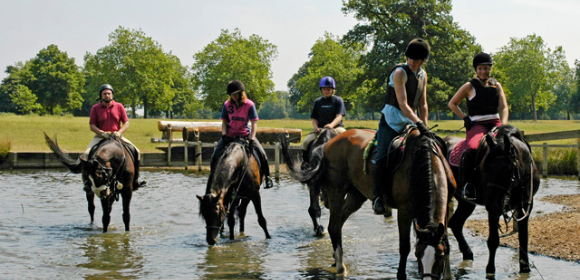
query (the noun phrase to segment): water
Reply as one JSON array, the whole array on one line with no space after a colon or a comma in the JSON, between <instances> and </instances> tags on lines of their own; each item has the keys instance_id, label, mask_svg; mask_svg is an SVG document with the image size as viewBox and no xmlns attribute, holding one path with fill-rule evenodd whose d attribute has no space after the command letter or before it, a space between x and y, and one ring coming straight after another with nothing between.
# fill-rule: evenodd
<instances>
[{"instance_id":1,"label":"water","mask_svg":"<svg viewBox=\"0 0 580 280\"><path fill-rule=\"evenodd\" d=\"M131 205L131 232L124 233L121 202L115 203L108 233L102 234L100 203L96 205L95 224L90 224L80 176L62 170L0 171L0 279L334 279L332 249L328 234L320 238L314 237L308 211L308 189L288 177L283 177L274 188L262 191L264 213L272 239L266 240L257 220L253 206L249 206L245 234L240 236L236 230L236 240L220 239L217 246L208 246L205 240L205 225L198 215L198 201L195 195L203 195L208 173L166 171L142 172L149 185L134 193ZM345 223L344 232L345 261L348 271L348 279L388 279L396 277L398 261L398 237L396 219L385 219L373 214L368 202ZM498 252L496 279L571 279L580 275L580 267L577 263L558 260L547 257L532 255L531 260L535 266L530 274L519 274L517 251L501 247ZM467 237L475 255L474 262L463 262L455 240L451 235L451 265L454 279L484 279L488 253L484 238L471 236L468 232ZM543 181L538 197L553 194L580 194L580 184L575 180L548 179ZM533 215L562 210L559 206L536 201L537 205ZM416 258L410 253L407 272L410 279L418 278ZM328 224L328 210L323 210L323 225ZM474 216L485 217L483 208L479 207Z\"/></svg>"}]
</instances>

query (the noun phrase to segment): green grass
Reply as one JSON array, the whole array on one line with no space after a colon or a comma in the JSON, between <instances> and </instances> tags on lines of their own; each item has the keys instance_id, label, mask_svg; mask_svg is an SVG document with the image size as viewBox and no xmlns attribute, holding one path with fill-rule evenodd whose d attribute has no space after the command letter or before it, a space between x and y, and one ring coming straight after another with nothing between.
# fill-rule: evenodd
<instances>
[{"instance_id":1,"label":"green grass","mask_svg":"<svg viewBox=\"0 0 580 280\"><path fill-rule=\"evenodd\" d=\"M52 137L57 136L59 145L64 149L73 152L83 152L94 135L89 128L89 117L79 117L65 116L61 117L51 116L19 116L11 114L0 114L0 154L7 146L10 151L22 152L26 151L33 152L49 151L43 137L43 131ZM129 139L143 152L160 152L154 147L167 145L160 143L152 143L150 138L161 138L161 133L157 127L159 119L131 119L129 129L124 135ZM530 134L569 130L580 128L580 121L512 121L511 124ZM302 136L305 137L311 130L311 120L285 120L262 120L258 122L259 127L292 128L302 129ZM448 135L453 131L463 126L463 120L446 120L442 121L430 121L429 126L439 125L433 130L443 137ZM379 120L367 120L363 121L351 120L344 120L345 128L362 128L377 129ZM575 138L567 140L555 141L549 143L569 144L578 142ZM463 129L453 135L460 137L465 137L465 130ZM175 120L179 121L209 121L207 120Z\"/></svg>"}]
</instances>

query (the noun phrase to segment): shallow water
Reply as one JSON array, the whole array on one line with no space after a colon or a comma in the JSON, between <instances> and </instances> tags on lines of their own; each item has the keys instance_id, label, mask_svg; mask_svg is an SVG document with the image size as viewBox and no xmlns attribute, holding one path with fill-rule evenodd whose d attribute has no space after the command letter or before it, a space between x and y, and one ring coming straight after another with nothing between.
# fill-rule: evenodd
<instances>
[{"instance_id":1,"label":"shallow water","mask_svg":"<svg viewBox=\"0 0 580 280\"><path fill-rule=\"evenodd\" d=\"M102 233L100 203L95 213L95 225L90 224L80 176L61 170L18 170L0 172L0 279L257 279L334 279L332 249L328 234L320 238L314 237L308 211L308 189L288 177L283 177L272 189L262 190L263 210L272 239L266 240L257 220L253 207L249 206L245 233L240 236L236 228L236 240L220 239L217 246L208 246L205 240L205 225L198 215L198 201L194 196L203 194L208 173L165 171L143 171L143 176L148 182L148 186L134 193L131 205L131 231L125 234L120 201L113 206L112 223L107 234ZM343 228L345 261L348 271L348 279L388 279L396 277L398 261L398 238L396 218L386 219L373 215L368 201L360 210L351 216ZM535 266L530 274L520 274L516 250L501 247L498 251L496 279L573 279L574 275L580 275L580 265L533 254L531 260ZM454 279L481 279L485 277L485 267L488 255L485 239L466 234L475 256L475 262L463 262L455 240L451 235L451 265ZM553 194L580 194L580 185L577 180L547 179L543 181L537 197ZM533 215L561 210L560 206L537 201ZM411 252L407 269L410 280L418 277L416 259ZM480 206L474 216L486 217L484 209ZM328 224L328 210L323 210L323 225Z\"/></svg>"}]
</instances>

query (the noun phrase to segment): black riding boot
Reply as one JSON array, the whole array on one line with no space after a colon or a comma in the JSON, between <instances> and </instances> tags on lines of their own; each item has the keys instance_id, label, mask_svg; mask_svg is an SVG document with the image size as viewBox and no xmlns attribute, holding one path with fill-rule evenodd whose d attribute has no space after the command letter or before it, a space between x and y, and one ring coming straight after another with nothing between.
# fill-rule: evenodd
<instances>
[{"instance_id":1,"label":"black riding boot","mask_svg":"<svg viewBox=\"0 0 580 280\"><path fill-rule=\"evenodd\" d=\"M301 150L302 152L302 160L301 169L308 169L310 167L309 162L309 151L307 150Z\"/></svg>"},{"instance_id":2,"label":"black riding boot","mask_svg":"<svg viewBox=\"0 0 580 280\"><path fill-rule=\"evenodd\" d=\"M135 171L134 181L133 186L133 190L136 190L146 184L146 181L143 181L139 182L139 178L140 162L138 155L135 155L134 167Z\"/></svg>"},{"instance_id":3,"label":"black riding boot","mask_svg":"<svg viewBox=\"0 0 580 280\"><path fill-rule=\"evenodd\" d=\"M386 177L387 172L385 164L386 162L384 158L379 160L373 161L374 168L372 170L373 197L372 204L373 202L373 209L375 214L380 215L384 214L387 211L383 204L383 199L382 195L383 189L382 187L386 184Z\"/></svg>"},{"instance_id":4,"label":"black riding boot","mask_svg":"<svg viewBox=\"0 0 580 280\"><path fill-rule=\"evenodd\" d=\"M471 201L476 200L477 197L475 185L473 184L474 180L475 172L475 164L473 158L469 153L465 152L463 156L462 169L463 167L462 174L462 182L466 182L465 183L461 190L461 194L464 199Z\"/></svg>"}]
</instances>

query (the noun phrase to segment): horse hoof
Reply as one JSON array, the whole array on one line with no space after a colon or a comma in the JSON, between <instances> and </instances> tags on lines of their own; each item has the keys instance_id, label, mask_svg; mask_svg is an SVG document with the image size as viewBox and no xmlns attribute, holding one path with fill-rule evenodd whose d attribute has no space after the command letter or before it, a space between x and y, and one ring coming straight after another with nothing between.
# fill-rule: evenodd
<instances>
[{"instance_id":1,"label":"horse hoof","mask_svg":"<svg viewBox=\"0 0 580 280\"><path fill-rule=\"evenodd\" d=\"M318 237L322 237L324 234L324 228L325 227L319 226L315 228L315 236Z\"/></svg>"}]
</instances>

